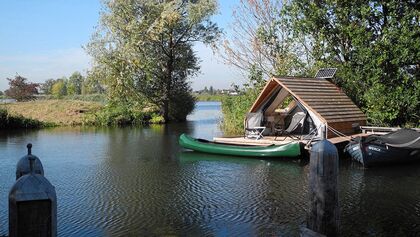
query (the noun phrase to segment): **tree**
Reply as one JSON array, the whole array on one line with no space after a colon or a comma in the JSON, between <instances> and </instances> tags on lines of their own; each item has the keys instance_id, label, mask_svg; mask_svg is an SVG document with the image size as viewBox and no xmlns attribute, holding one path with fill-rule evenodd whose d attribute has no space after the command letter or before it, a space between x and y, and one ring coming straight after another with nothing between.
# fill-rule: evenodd
<instances>
[{"instance_id":1,"label":"tree","mask_svg":"<svg viewBox=\"0 0 420 237\"><path fill-rule=\"evenodd\" d=\"M185 102L189 103L193 97L189 95L190 87L187 79L199 71L198 59L193 49L194 42L214 43L220 33L216 25L209 19L216 11L217 5L215 0L180 0L166 1L144 0L104 0L105 10L101 14L101 21L100 26L87 46L87 50L94 60L94 66L91 72L91 76L104 79L110 99L117 103L138 103L145 100L159 107L166 122L173 120L185 120L186 115L193 110L184 111L183 114L170 112L183 106Z\"/></svg>"},{"instance_id":2,"label":"tree","mask_svg":"<svg viewBox=\"0 0 420 237\"><path fill-rule=\"evenodd\" d=\"M67 94L70 95L78 95L82 94L82 86L84 81L84 77L80 74L82 73L75 71L69 78L67 84Z\"/></svg>"},{"instance_id":3,"label":"tree","mask_svg":"<svg viewBox=\"0 0 420 237\"><path fill-rule=\"evenodd\" d=\"M3 91L0 91L0 97L4 95Z\"/></svg>"},{"instance_id":4,"label":"tree","mask_svg":"<svg viewBox=\"0 0 420 237\"><path fill-rule=\"evenodd\" d=\"M39 84L35 83L27 82L27 78L22 77L18 75L16 75L14 79L6 78L8 79L10 88L5 91L6 95L11 98L16 99L16 101L26 101L35 99L34 95L39 93L38 92L37 87L39 87Z\"/></svg>"},{"instance_id":5,"label":"tree","mask_svg":"<svg viewBox=\"0 0 420 237\"><path fill-rule=\"evenodd\" d=\"M313 49L313 56L318 64L331 66L339 68L335 83L339 85L351 96L354 101L366 111L371 123L382 125L403 125L407 123L418 126L420 122L420 66L419 62L420 54L420 2L414 0L404 1L338 1L334 0L316 1L302 0L304 1L294 1L288 7L290 12L294 14L295 23L295 29L312 37Z\"/></svg>"},{"instance_id":6,"label":"tree","mask_svg":"<svg viewBox=\"0 0 420 237\"><path fill-rule=\"evenodd\" d=\"M212 86L210 86L209 89L209 94L212 95L214 94L214 90Z\"/></svg>"},{"instance_id":7,"label":"tree","mask_svg":"<svg viewBox=\"0 0 420 237\"><path fill-rule=\"evenodd\" d=\"M51 94L55 97L57 98L61 98L66 95L67 95L67 79L65 78L61 78L63 79L57 79L57 80L53 85L51 90Z\"/></svg>"},{"instance_id":8,"label":"tree","mask_svg":"<svg viewBox=\"0 0 420 237\"><path fill-rule=\"evenodd\" d=\"M226 62L240 69L248 74L253 70L259 70L263 72L266 78L275 75L296 75L313 74L313 61L310 54L311 48L309 44L310 40L303 34L297 34L290 23L291 18L289 12L284 10L286 1L280 0L241 0L239 4L234 11L233 15L234 21L232 25L232 31L224 41L223 46L224 52L220 53Z\"/></svg>"},{"instance_id":9,"label":"tree","mask_svg":"<svg viewBox=\"0 0 420 237\"><path fill-rule=\"evenodd\" d=\"M53 79L47 79L45 82L40 85L40 88L42 92L43 93L47 95L50 95L51 93L51 91L53 84L57 81Z\"/></svg>"}]
</instances>

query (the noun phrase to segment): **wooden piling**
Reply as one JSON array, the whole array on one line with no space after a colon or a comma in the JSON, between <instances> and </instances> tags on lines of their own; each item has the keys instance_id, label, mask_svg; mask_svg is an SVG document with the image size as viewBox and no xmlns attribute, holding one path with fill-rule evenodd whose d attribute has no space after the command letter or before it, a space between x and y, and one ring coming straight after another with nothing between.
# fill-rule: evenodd
<instances>
[{"instance_id":1,"label":"wooden piling","mask_svg":"<svg viewBox=\"0 0 420 237\"><path fill-rule=\"evenodd\" d=\"M42 175L44 175L43 165L42 164L39 158L32 154L32 145L30 142L27 146L28 154L20 159L17 164L16 169L16 180L20 178L22 176L31 172L30 167L30 157L33 161L33 169L34 173Z\"/></svg>"},{"instance_id":2,"label":"wooden piling","mask_svg":"<svg viewBox=\"0 0 420 237\"><path fill-rule=\"evenodd\" d=\"M9 237L29 237L33 236L46 237L52 237L57 235L57 205L55 188L42 174L35 173L34 166L35 156L28 156L30 173L24 175L17 179L15 183L12 187L9 194Z\"/></svg>"},{"instance_id":3,"label":"wooden piling","mask_svg":"<svg viewBox=\"0 0 420 237\"><path fill-rule=\"evenodd\" d=\"M307 219L307 228L319 234L329 236L337 236L339 231L339 214L338 191L338 152L335 146L327 140L322 140L314 145L311 150L310 158L309 189L309 193L310 207Z\"/></svg>"}]
</instances>

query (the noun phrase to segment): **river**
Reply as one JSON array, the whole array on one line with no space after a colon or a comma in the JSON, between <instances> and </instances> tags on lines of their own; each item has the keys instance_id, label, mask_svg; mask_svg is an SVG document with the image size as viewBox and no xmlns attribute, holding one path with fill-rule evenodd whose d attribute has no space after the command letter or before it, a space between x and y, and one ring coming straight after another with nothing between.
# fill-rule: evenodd
<instances>
[{"instance_id":1,"label":"river","mask_svg":"<svg viewBox=\"0 0 420 237\"><path fill-rule=\"evenodd\" d=\"M216 102L199 102L194 113L188 117L189 122L145 127L105 128L92 128L68 127L37 130L15 131L0 131L0 236L8 233L8 192L14 182L16 162L26 153L26 143L33 143L33 153L39 157L43 163L46 177L55 185L58 201L58 236L299 236L299 224L305 221L307 205L308 162L288 159L266 160L209 155L182 151L177 142L178 136L182 133L209 139L222 134L218 127L221 116L220 104ZM420 164L363 170L358 164L340 158L339 190L341 225L341 236L418 236L420 232Z\"/></svg>"}]
</instances>

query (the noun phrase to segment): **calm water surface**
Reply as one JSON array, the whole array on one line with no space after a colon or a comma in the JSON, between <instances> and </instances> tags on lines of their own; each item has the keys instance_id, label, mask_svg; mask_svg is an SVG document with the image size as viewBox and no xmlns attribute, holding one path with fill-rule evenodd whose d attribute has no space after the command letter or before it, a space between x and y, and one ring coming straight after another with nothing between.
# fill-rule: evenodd
<instances>
[{"instance_id":1,"label":"calm water surface","mask_svg":"<svg viewBox=\"0 0 420 237\"><path fill-rule=\"evenodd\" d=\"M14 182L16 162L25 154L26 144L31 141L34 145L32 152L42 159L47 178L55 185L58 199L58 236L299 236L298 227L305 219L307 204L307 185L308 161L246 159L202 154L182 151L176 142L181 132L208 139L221 134L218 125L221 116L219 103L201 101L187 123L174 124L141 128L60 128L26 131L0 132L0 235L7 235L8 191ZM340 159L340 182L341 228L342 236L420 236L420 164L390 168L382 168L366 170L346 159Z\"/></svg>"}]
</instances>

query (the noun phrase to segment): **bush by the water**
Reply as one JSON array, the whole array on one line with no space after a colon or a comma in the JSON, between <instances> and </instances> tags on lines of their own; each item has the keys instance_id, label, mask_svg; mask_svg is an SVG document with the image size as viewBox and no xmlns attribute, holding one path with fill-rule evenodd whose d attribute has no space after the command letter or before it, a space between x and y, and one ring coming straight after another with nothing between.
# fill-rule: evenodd
<instances>
[{"instance_id":1,"label":"bush by the water","mask_svg":"<svg viewBox=\"0 0 420 237\"><path fill-rule=\"evenodd\" d=\"M242 135L244 132L244 121L246 114L254 103L265 83L265 81L262 77L262 72L254 67L250 69L249 80L249 84L243 84L244 88L240 91L237 87L236 89L240 94L237 96L227 96L222 99L222 105L223 121L221 125L223 132L227 135Z\"/></svg>"},{"instance_id":2,"label":"bush by the water","mask_svg":"<svg viewBox=\"0 0 420 237\"><path fill-rule=\"evenodd\" d=\"M237 96L232 96L226 97L222 99L222 105L223 121L221 125L223 132L227 135L242 135L244 132L244 119L246 114L254 102L258 95L258 90L250 89L244 92Z\"/></svg>"},{"instance_id":3,"label":"bush by the water","mask_svg":"<svg viewBox=\"0 0 420 237\"><path fill-rule=\"evenodd\" d=\"M106 105L104 108L94 113L87 115L84 122L85 125L104 126L132 125L136 125L147 124L151 123L158 124L163 123L164 121L163 117L159 115L154 111L146 111L134 108L135 107L127 106Z\"/></svg>"},{"instance_id":4,"label":"bush by the water","mask_svg":"<svg viewBox=\"0 0 420 237\"><path fill-rule=\"evenodd\" d=\"M54 126L53 124L49 123L45 123L34 119L26 118L20 115L11 115L8 111L7 109L1 108L0 109L0 129L19 128L40 128L45 127Z\"/></svg>"}]
</instances>

